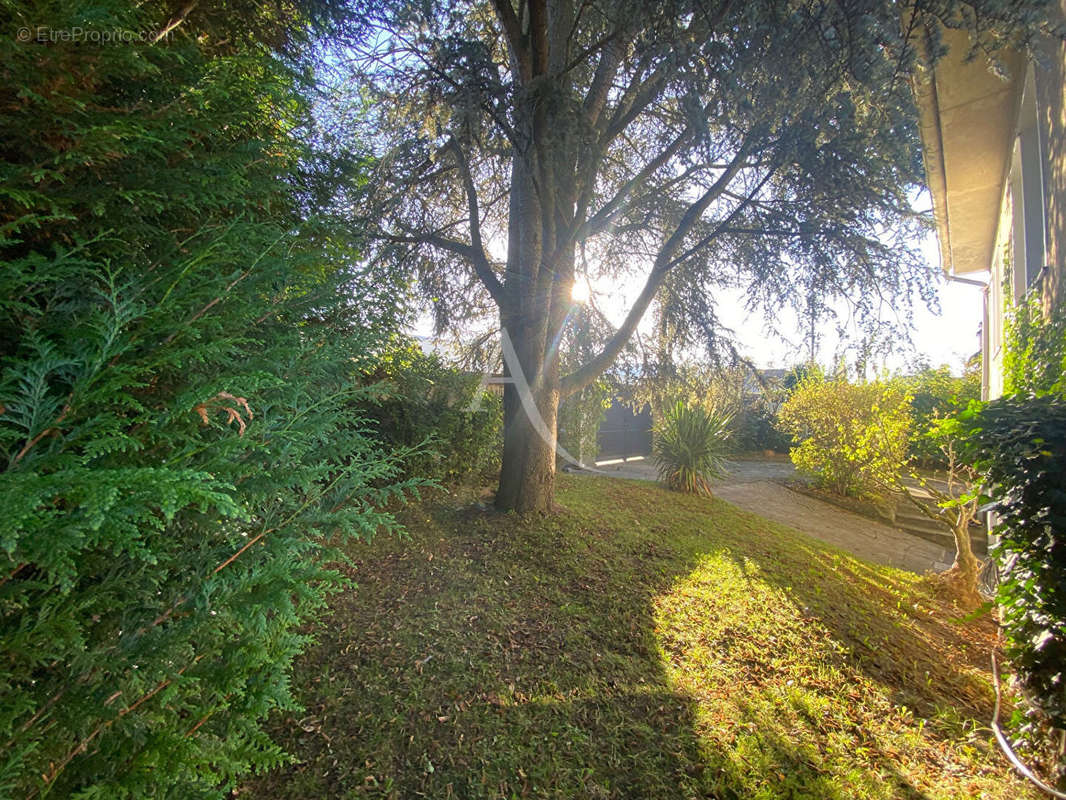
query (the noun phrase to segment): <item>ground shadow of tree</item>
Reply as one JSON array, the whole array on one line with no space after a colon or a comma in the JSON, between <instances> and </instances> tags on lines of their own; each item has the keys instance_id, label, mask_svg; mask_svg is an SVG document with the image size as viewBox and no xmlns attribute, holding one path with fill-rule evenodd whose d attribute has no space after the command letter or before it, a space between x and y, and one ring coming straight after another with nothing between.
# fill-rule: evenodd
<instances>
[{"instance_id":1,"label":"ground shadow of tree","mask_svg":"<svg viewBox=\"0 0 1066 800\"><path fill-rule=\"evenodd\" d=\"M818 546L791 559L781 551L807 546L802 535L784 549L748 514L749 528L725 531L705 504L654 489L616 491L609 480L569 479L574 508L533 520L479 510L424 505L410 512L410 537L354 548L352 574L359 587L335 597L328 620L314 631L318 641L299 662L295 678L304 712L276 720L275 737L297 760L242 787L250 796L266 798L424 797L713 798L778 797L851 797L819 767L817 740L826 734L813 712L768 724L763 694L778 690L756 683L723 687L729 736L720 737L707 718L717 702L680 687L664 657L660 599L675 591L705 559L725 552L741 569L785 590L787 569L798 577L786 590L835 636L852 637L848 622L802 581L809 569L822 569ZM883 753L869 762L871 778L887 782L884 797L923 798ZM691 526L678 546L677 532L649 522L664 505L677 505L674 523ZM755 776L736 738L755 726L760 754ZM874 616L878 606L857 590L851 600ZM916 648L915 632L893 628L885 632ZM839 568L830 552L822 580ZM873 669L861 657L852 668Z\"/></svg>"}]
</instances>

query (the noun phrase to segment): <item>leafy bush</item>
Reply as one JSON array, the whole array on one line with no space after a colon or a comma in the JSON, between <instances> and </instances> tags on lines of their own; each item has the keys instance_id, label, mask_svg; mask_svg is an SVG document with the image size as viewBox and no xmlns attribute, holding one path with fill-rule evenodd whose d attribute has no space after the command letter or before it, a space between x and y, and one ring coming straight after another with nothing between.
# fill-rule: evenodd
<instances>
[{"instance_id":1,"label":"leafy bush","mask_svg":"<svg viewBox=\"0 0 1066 800\"><path fill-rule=\"evenodd\" d=\"M653 443L653 456L661 479L669 488L685 492L711 494L708 480L725 474L725 459L728 453L730 417L699 406L687 406L679 400L664 416L654 430Z\"/></svg>"},{"instance_id":2,"label":"leafy bush","mask_svg":"<svg viewBox=\"0 0 1066 800\"><path fill-rule=\"evenodd\" d=\"M558 415L558 444L583 464L593 464L599 452L598 433L610 407L611 397L609 384L604 380L598 380L566 398L560 403Z\"/></svg>"},{"instance_id":3,"label":"leafy bush","mask_svg":"<svg viewBox=\"0 0 1066 800\"><path fill-rule=\"evenodd\" d=\"M1066 728L1066 586L1066 538L1066 310L1061 305L1044 311L1038 290L1010 311L1005 342L1004 382L1007 395L984 405L975 403L957 419L959 437L966 443L964 452L984 476L983 489L999 516L994 531L998 539L991 550L999 570L998 604L1009 657L1030 704L1027 721L1016 733L1034 749L1054 752L1060 785L1066 780L1066 764L1062 763L1061 731Z\"/></svg>"},{"instance_id":4,"label":"leafy bush","mask_svg":"<svg viewBox=\"0 0 1066 800\"><path fill-rule=\"evenodd\" d=\"M258 722L274 709L293 708L288 667L307 639L300 627L342 580L327 564L333 537L365 537L396 524L381 508L405 489L391 477L396 468L348 409L366 393L359 379L393 313L390 287L368 283L349 267L355 255L342 227L308 217L335 182L293 135L309 116L299 77L255 38L307 47L293 21L251 5L200 3L168 38L156 44L0 41L5 76L0 107L0 517L0 741L0 796L108 798L222 797L244 771L276 764L282 757ZM169 4L58 4L25 9L24 25L158 31L174 11Z\"/></svg>"},{"instance_id":5,"label":"leafy bush","mask_svg":"<svg viewBox=\"0 0 1066 800\"><path fill-rule=\"evenodd\" d=\"M944 452L936 437L927 435L936 425L937 421L950 417L967 407L969 401L981 399L981 379L979 365L971 365L961 377L953 376L947 365L936 368L927 367L911 375L900 379L912 397L911 405L913 420L910 454L924 463L945 466Z\"/></svg>"},{"instance_id":6,"label":"leafy bush","mask_svg":"<svg viewBox=\"0 0 1066 800\"><path fill-rule=\"evenodd\" d=\"M1066 396L1066 306L1060 304L1045 312L1040 292L1031 292L1024 300L1008 312L1004 345L1004 394L1037 395L1051 393Z\"/></svg>"},{"instance_id":7,"label":"leafy bush","mask_svg":"<svg viewBox=\"0 0 1066 800\"><path fill-rule=\"evenodd\" d=\"M819 485L837 493L880 500L884 498L884 486L894 485L908 457L908 445L911 426L910 396L897 382L850 383L843 379L826 379L815 375L802 381L782 407L779 416L779 427L791 435L797 444L789 451L792 461L800 471L815 478Z\"/></svg>"},{"instance_id":8,"label":"leafy bush","mask_svg":"<svg viewBox=\"0 0 1066 800\"><path fill-rule=\"evenodd\" d=\"M403 471L409 476L428 477L450 483L488 479L499 467L501 444L502 400L499 395L486 391L478 395L480 376L447 367L436 354L425 354L416 343L391 348L367 377L379 384L373 402L360 407L360 412L375 422L376 436L391 447L408 449Z\"/></svg>"},{"instance_id":9,"label":"leafy bush","mask_svg":"<svg viewBox=\"0 0 1066 800\"><path fill-rule=\"evenodd\" d=\"M961 416L959 424L966 453L985 477L984 491L993 503L998 519L993 532L999 537L993 551L1000 568L998 599L1008 655L1030 702L1057 728L1066 728L1066 559L1066 400L1054 394L1040 397L1004 397L982 406L975 405Z\"/></svg>"},{"instance_id":10,"label":"leafy bush","mask_svg":"<svg viewBox=\"0 0 1066 800\"><path fill-rule=\"evenodd\" d=\"M778 429L777 410L772 399L760 396L749 401L742 411L734 416L733 420L735 446L738 451L753 453L769 450L783 454L788 448L790 443L790 437Z\"/></svg>"}]
</instances>

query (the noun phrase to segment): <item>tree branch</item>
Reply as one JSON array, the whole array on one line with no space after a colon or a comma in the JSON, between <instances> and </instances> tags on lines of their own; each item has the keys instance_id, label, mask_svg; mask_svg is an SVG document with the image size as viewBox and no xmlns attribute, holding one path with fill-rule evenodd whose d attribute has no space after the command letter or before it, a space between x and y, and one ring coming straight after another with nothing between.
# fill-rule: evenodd
<instances>
[{"instance_id":1,"label":"tree branch","mask_svg":"<svg viewBox=\"0 0 1066 800\"><path fill-rule=\"evenodd\" d=\"M411 235L401 235L382 232L374 235L374 237L385 241L402 244L427 245L456 254L465 259L473 266L478 278L489 292L495 302L500 305L504 298L503 285L492 271L486 260L485 267L487 273L484 279L478 267L478 255L470 244L434 233Z\"/></svg>"},{"instance_id":2,"label":"tree branch","mask_svg":"<svg viewBox=\"0 0 1066 800\"><path fill-rule=\"evenodd\" d=\"M182 24L198 4L198 0L189 0L169 22L153 36L151 42L154 45L169 36L170 33Z\"/></svg>"},{"instance_id":3,"label":"tree branch","mask_svg":"<svg viewBox=\"0 0 1066 800\"><path fill-rule=\"evenodd\" d=\"M477 275L497 304L502 307L504 300L503 286L493 271L484 250L481 231L480 216L476 188L473 181L469 163L457 141L452 137L447 146L456 157L467 199L471 244L470 259Z\"/></svg>"},{"instance_id":4,"label":"tree branch","mask_svg":"<svg viewBox=\"0 0 1066 800\"><path fill-rule=\"evenodd\" d=\"M754 202L754 198L770 179L774 173L775 169L770 169L753 190L749 192L747 197L732 210L727 218L716 226L711 233L701 239L681 255L673 259L665 268L669 269L683 262L708 245L715 238L725 232L744 232L744 229L734 229L729 227L730 223L749 205Z\"/></svg>"},{"instance_id":5,"label":"tree branch","mask_svg":"<svg viewBox=\"0 0 1066 800\"><path fill-rule=\"evenodd\" d=\"M649 105L657 98L663 82L673 74L675 68L670 58L661 61L648 79L639 82L634 78L621 97L602 137L601 146L604 146L623 130ZM678 38L678 45L702 40L709 36L725 18L733 4L734 0L725 0L714 17L704 14L693 19Z\"/></svg>"},{"instance_id":6,"label":"tree branch","mask_svg":"<svg viewBox=\"0 0 1066 800\"><path fill-rule=\"evenodd\" d=\"M607 100L609 91L621 62L621 55L625 45L620 39L622 31L614 31L585 50L571 64L580 63L597 48L603 47L597 67L583 104L583 108L589 127L595 127Z\"/></svg>"},{"instance_id":7,"label":"tree branch","mask_svg":"<svg viewBox=\"0 0 1066 800\"><path fill-rule=\"evenodd\" d=\"M528 50L527 50L519 21L510 0L493 0L493 6L503 28L510 51L518 70L521 81L525 84L530 79L532 72Z\"/></svg>"},{"instance_id":8,"label":"tree branch","mask_svg":"<svg viewBox=\"0 0 1066 800\"><path fill-rule=\"evenodd\" d=\"M531 73L533 77L543 75L548 70L550 53L549 49L547 0L529 0L528 6L529 12L529 32L531 48Z\"/></svg>"},{"instance_id":9,"label":"tree branch","mask_svg":"<svg viewBox=\"0 0 1066 800\"><path fill-rule=\"evenodd\" d=\"M618 330L611 338L600 353L577 370L561 380L561 393L564 397L587 386L611 364L631 337L670 269L677 263L673 256L693 227L712 202L720 196L743 167L754 144L755 135L751 134L738 150L731 164L707 191L685 211L676 229L659 251L645 286Z\"/></svg>"},{"instance_id":10,"label":"tree branch","mask_svg":"<svg viewBox=\"0 0 1066 800\"><path fill-rule=\"evenodd\" d=\"M640 172L624 183L610 199L575 232L575 239L587 238L600 232L608 226L625 199L632 190L646 181L680 151L693 132L687 126L668 146L642 168ZM591 184L587 188L588 192L592 189Z\"/></svg>"}]
</instances>

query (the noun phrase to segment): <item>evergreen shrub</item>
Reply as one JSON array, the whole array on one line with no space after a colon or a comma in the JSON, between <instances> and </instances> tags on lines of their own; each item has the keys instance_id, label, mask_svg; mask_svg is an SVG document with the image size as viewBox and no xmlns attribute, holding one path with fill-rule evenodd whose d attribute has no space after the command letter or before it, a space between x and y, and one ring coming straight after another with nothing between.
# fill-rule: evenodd
<instances>
[{"instance_id":1,"label":"evergreen shrub","mask_svg":"<svg viewBox=\"0 0 1066 800\"><path fill-rule=\"evenodd\" d=\"M288 667L306 642L305 623L341 583L331 543L397 527L383 507L418 482L396 483L397 457L385 453L350 409L368 393L361 378L387 335L395 293L359 275L349 234L316 212L345 167L302 146L309 120L303 67L278 55L282 48L307 49L305 16L296 2L282 15L254 4L193 3L168 37L156 42L20 42L11 32L0 39L0 480L0 796L80 798L221 797L250 769L270 767L284 757L259 727L264 715L293 706ZM174 17L171 3L29 3L15 12L14 27L46 25L53 29L159 30Z\"/></svg>"},{"instance_id":2,"label":"evergreen shrub","mask_svg":"<svg viewBox=\"0 0 1066 800\"><path fill-rule=\"evenodd\" d=\"M726 458L730 450L729 441L731 422L730 416L697 405L689 406L678 400L673 407L669 408L654 429L652 453L660 478L668 488L688 493L711 495L709 480L725 475Z\"/></svg>"},{"instance_id":3,"label":"evergreen shrub","mask_svg":"<svg viewBox=\"0 0 1066 800\"><path fill-rule=\"evenodd\" d=\"M481 375L462 371L445 365L437 354L425 354L416 343L393 345L375 364L369 377L377 389L370 403L360 406L361 413L374 422L375 436L392 448L405 448L408 453L403 468L406 475L432 478L445 483L477 482L490 479L498 470L502 446L502 398L493 392L480 389Z\"/></svg>"}]
</instances>

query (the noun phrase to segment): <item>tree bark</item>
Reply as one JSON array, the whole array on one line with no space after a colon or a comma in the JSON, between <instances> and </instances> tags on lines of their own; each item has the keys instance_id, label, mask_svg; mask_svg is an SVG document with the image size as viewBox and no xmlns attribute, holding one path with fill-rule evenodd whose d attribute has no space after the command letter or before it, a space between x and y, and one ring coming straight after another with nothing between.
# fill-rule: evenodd
<instances>
[{"instance_id":1,"label":"tree bark","mask_svg":"<svg viewBox=\"0 0 1066 800\"><path fill-rule=\"evenodd\" d=\"M500 480L496 498L496 507L501 510L511 510L523 513L546 513L551 511L554 498L556 421L559 395L557 388L546 388L533 394L533 400L551 438L544 436L545 429L538 426L524 408L515 386L509 385L505 387L504 404L504 445Z\"/></svg>"},{"instance_id":2,"label":"tree bark","mask_svg":"<svg viewBox=\"0 0 1066 800\"><path fill-rule=\"evenodd\" d=\"M560 399L560 366L558 349L568 317L574 273L575 244L572 236L576 199L574 181L576 150L566 126L554 118L534 92L522 112L516 115L516 130L522 142L513 149L508 221L508 253L500 314L505 369L510 380L504 387L504 443L500 480L495 503L499 510L548 513L553 507L558 406ZM533 71L536 75L545 62L534 51ZM537 29L536 18L530 24Z\"/></svg>"},{"instance_id":3,"label":"tree bark","mask_svg":"<svg viewBox=\"0 0 1066 800\"><path fill-rule=\"evenodd\" d=\"M559 364L545 336L548 321L543 314L521 312L500 314L504 337L504 360L509 382L504 386L504 443L499 486L495 505L501 510L547 513L552 509L554 494L555 458L559 394Z\"/></svg>"},{"instance_id":4,"label":"tree bark","mask_svg":"<svg viewBox=\"0 0 1066 800\"><path fill-rule=\"evenodd\" d=\"M978 575L981 564L973 552L970 534L970 522L973 516L960 512L953 530L956 547L956 554L955 561L950 571L954 576L961 591L966 599L971 600L978 598Z\"/></svg>"}]
</instances>

